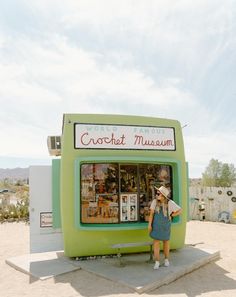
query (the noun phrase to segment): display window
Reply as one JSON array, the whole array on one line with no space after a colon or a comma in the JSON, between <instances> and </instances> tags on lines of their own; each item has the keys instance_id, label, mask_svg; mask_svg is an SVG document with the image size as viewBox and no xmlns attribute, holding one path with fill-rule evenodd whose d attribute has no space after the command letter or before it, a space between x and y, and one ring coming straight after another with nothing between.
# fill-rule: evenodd
<instances>
[{"instance_id":1,"label":"display window","mask_svg":"<svg viewBox=\"0 0 236 297\"><path fill-rule=\"evenodd\" d=\"M127 164L111 163L103 164L98 163L94 164L82 164L81 167L81 223L100 224L138 222L148 222L150 203L155 197L155 188L164 185L172 192L172 168L170 165L156 164Z\"/></svg>"}]
</instances>

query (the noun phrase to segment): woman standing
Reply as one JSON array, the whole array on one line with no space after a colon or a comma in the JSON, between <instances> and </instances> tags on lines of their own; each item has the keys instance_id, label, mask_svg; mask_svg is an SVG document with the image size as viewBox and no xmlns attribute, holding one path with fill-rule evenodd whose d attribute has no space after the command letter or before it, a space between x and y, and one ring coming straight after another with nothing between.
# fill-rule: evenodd
<instances>
[{"instance_id":1,"label":"woman standing","mask_svg":"<svg viewBox=\"0 0 236 297\"><path fill-rule=\"evenodd\" d=\"M164 266L167 267L169 266L169 253L170 247L169 243L171 227L171 221L172 217L177 216L181 213L181 208L173 201L168 198L169 191L166 187L162 186L159 188L154 187L157 191L156 198L152 202L150 208L150 214L149 219L148 230L150 237L154 239L153 247L154 251L154 256L155 262L154 269L158 269L160 265L160 241L163 241L163 249L165 258L164 262Z\"/></svg>"}]
</instances>

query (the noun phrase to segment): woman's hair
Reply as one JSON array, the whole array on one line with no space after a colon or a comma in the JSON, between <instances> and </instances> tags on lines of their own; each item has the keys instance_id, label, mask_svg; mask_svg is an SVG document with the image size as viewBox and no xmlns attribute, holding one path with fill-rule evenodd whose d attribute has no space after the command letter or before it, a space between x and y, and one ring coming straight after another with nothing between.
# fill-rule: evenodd
<instances>
[{"instance_id":1,"label":"woman's hair","mask_svg":"<svg viewBox=\"0 0 236 297\"><path fill-rule=\"evenodd\" d=\"M161 201L157 199L156 210L159 214L160 211L160 207L162 207L163 214L166 218L168 215L168 200L163 194L163 197L166 198L162 201Z\"/></svg>"}]
</instances>

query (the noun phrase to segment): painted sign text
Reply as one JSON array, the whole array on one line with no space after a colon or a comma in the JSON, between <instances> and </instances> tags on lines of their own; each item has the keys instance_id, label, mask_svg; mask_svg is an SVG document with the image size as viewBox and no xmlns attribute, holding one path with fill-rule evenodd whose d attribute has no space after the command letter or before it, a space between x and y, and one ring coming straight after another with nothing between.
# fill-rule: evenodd
<instances>
[{"instance_id":1,"label":"painted sign text","mask_svg":"<svg viewBox=\"0 0 236 297\"><path fill-rule=\"evenodd\" d=\"M85 124L75 124L75 149L121 149L144 150L175 150L175 139L174 128L170 127L156 127L134 126L117 125Z\"/></svg>"}]
</instances>

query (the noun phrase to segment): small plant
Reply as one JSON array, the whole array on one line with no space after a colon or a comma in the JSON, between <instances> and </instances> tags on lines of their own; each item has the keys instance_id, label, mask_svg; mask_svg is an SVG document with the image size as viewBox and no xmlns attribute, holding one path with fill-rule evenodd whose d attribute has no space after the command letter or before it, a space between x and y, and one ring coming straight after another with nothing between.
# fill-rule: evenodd
<instances>
[{"instance_id":1,"label":"small plant","mask_svg":"<svg viewBox=\"0 0 236 297\"><path fill-rule=\"evenodd\" d=\"M13 221L24 221L28 222L29 220L29 213L28 206L24 204L20 204L20 203L16 205L11 204L5 207L4 208L0 207L0 222Z\"/></svg>"},{"instance_id":2,"label":"small plant","mask_svg":"<svg viewBox=\"0 0 236 297\"><path fill-rule=\"evenodd\" d=\"M3 196L7 199L2 199L2 203L0 203L0 223L7 222L19 221L23 221L28 222L29 220L29 189L28 185L20 185L20 183L19 182L17 186L9 186L11 193L14 193L17 198L17 203L15 204L9 204L10 198L10 194L8 193Z\"/></svg>"}]
</instances>

